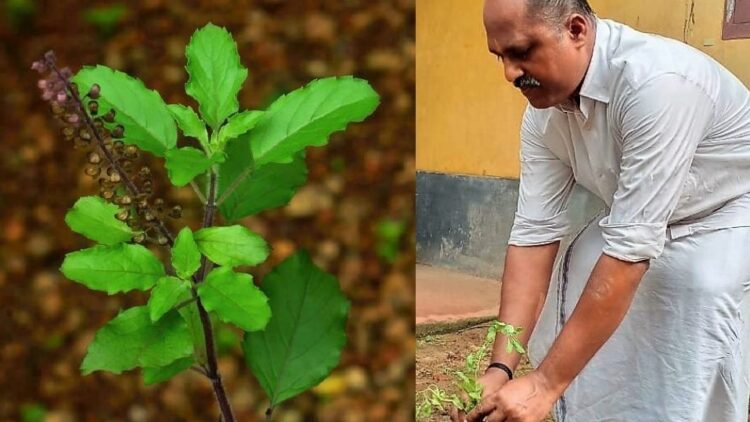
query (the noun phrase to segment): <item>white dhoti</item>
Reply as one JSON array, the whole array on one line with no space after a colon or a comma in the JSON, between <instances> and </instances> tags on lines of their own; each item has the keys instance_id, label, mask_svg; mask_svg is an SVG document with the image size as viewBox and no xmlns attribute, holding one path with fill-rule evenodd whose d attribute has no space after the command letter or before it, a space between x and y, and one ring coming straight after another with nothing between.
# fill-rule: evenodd
<instances>
[{"instance_id":1,"label":"white dhoti","mask_svg":"<svg viewBox=\"0 0 750 422\"><path fill-rule=\"evenodd\" d=\"M743 422L748 421L748 399L750 380L750 322L750 224L750 196L746 195L706 217L687 226L670 227L662 255L652 261L639 286L633 302L620 326L568 388L554 409L557 422L632 421ZM604 245L597 218L588 224L561 256L556 265L545 306L529 345L530 358L535 367L543 359L560 330L573 311Z\"/></svg>"}]
</instances>

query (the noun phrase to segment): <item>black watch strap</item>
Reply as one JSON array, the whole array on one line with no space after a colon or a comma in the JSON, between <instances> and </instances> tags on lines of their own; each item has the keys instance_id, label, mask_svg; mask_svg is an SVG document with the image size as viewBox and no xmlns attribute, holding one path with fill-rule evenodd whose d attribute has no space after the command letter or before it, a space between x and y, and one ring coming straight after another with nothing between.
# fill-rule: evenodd
<instances>
[{"instance_id":1,"label":"black watch strap","mask_svg":"<svg viewBox=\"0 0 750 422\"><path fill-rule=\"evenodd\" d=\"M508 376L510 381L511 380L513 379L513 373L511 369L506 365L502 363L498 362L493 362L488 366L487 370L491 369L492 368L497 368L503 370Z\"/></svg>"}]
</instances>

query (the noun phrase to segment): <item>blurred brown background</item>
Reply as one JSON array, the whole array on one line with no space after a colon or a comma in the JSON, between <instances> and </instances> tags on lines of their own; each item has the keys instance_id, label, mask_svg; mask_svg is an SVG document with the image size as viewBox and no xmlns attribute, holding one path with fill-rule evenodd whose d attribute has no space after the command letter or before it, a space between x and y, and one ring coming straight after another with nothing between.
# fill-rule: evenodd
<instances>
[{"instance_id":1,"label":"blurred brown background","mask_svg":"<svg viewBox=\"0 0 750 422\"><path fill-rule=\"evenodd\" d=\"M48 107L39 94L30 64L50 48L56 50L59 65L76 71L83 65L101 63L136 76L170 103L197 104L185 94L184 47L193 31L210 21L228 28L238 43L242 62L251 72L240 94L241 108L263 108L278 96L321 76L351 74L367 79L383 99L379 108L365 123L352 125L344 134L334 134L328 147L308 149L309 180L289 206L241 221L267 239L274 249L269 262L251 271L257 279L297 248L309 249L317 264L336 275L353 305L347 328L349 340L338 368L319 387L279 406L274 421L406 421L414 418L414 78L414 0L222 1L186 2L154 0L124 3L60 1L6 0L0 18L0 251L0 421L218 421L218 410L208 381L194 372L186 372L165 383L145 388L137 370L119 376L99 372L83 378L77 368L95 331L122 308L144 304L148 296L139 292L111 297L64 279L57 270L65 253L91 245L66 227L62 218L78 197L97 193L96 183L83 174L84 154L63 139ZM264 395L244 363L236 331L223 330L219 332L220 369L239 421L259 420L266 405ZM149 158L157 191L170 201L182 204L185 216L172 225L173 231L185 224L198 227L202 210L191 189L170 189L159 159Z\"/></svg>"}]
</instances>

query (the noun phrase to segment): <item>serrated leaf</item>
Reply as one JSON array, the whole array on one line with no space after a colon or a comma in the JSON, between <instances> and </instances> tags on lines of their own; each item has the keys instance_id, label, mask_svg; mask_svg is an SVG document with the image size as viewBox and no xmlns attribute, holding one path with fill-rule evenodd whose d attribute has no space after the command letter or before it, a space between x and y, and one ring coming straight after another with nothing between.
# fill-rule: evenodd
<instances>
[{"instance_id":1,"label":"serrated leaf","mask_svg":"<svg viewBox=\"0 0 750 422\"><path fill-rule=\"evenodd\" d=\"M264 329L271 315L270 308L265 294L253 284L252 275L241 273L235 273L229 267L216 268L207 276L205 281L197 286L197 290L205 309L213 313L222 321L233 324L245 331L254 331Z\"/></svg>"},{"instance_id":2,"label":"serrated leaf","mask_svg":"<svg viewBox=\"0 0 750 422\"><path fill-rule=\"evenodd\" d=\"M140 245L126 244L120 244L109 246L98 246L69 253L65 257L61 267L62 273L69 279L81 283L94 290L104 291L110 294L135 290L146 290L154 286L165 273L162 263L146 248Z\"/></svg>"},{"instance_id":3,"label":"serrated leaf","mask_svg":"<svg viewBox=\"0 0 750 422\"><path fill-rule=\"evenodd\" d=\"M85 375L98 370L104 370L117 373L137 367L156 367L168 365L178 359L189 356L193 351L190 336L184 321L176 312L171 312L155 323L150 321L148 307L138 306L122 312L98 330L81 365L81 371Z\"/></svg>"},{"instance_id":4,"label":"serrated leaf","mask_svg":"<svg viewBox=\"0 0 750 422\"><path fill-rule=\"evenodd\" d=\"M124 222L115 218L115 214L120 211L118 206L109 203L97 196L87 196L81 198L74 204L73 208L66 213L65 221L71 230L99 243L107 245L111 245L130 240L133 235L131 228Z\"/></svg>"},{"instance_id":5,"label":"serrated leaf","mask_svg":"<svg viewBox=\"0 0 750 422\"><path fill-rule=\"evenodd\" d=\"M330 134L344 129L348 123L361 121L375 110L379 102L379 97L366 81L350 77L333 77L316 80L276 100L262 116L252 132L252 141L251 145L256 168L269 163L286 163L291 161L296 153L308 146L320 146L326 144Z\"/></svg>"},{"instance_id":6,"label":"serrated leaf","mask_svg":"<svg viewBox=\"0 0 750 422\"><path fill-rule=\"evenodd\" d=\"M73 78L82 96L86 94L93 84L98 84L100 88L100 97L96 100L99 105L99 115L103 115L111 109L115 110L115 122L105 124L110 129L118 125L122 125L124 129L124 143L135 145L158 156L164 156L166 151L175 147L177 136L175 124L162 98L156 91L147 89L141 81L122 72L98 65L94 67L89 66L82 68Z\"/></svg>"},{"instance_id":7,"label":"serrated leaf","mask_svg":"<svg viewBox=\"0 0 750 422\"><path fill-rule=\"evenodd\" d=\"M188 279L198 270L201 264L200 260L201 256L197 245L194 240L192 230L188 227L184 227L178 234L175 240L172 250L172 264L178 276L183 279Z\"/></svg>"},{"instance_id":8,"label":"serrated leaf","mask_svg":"<svg viewBox=\"0 0 750 422\"><path fill-rule=\"evenodd\" d=\"M171 310L175 305L189 296L189 289L182 280L171 276L167 276L159 279L156 285L152 290L148 303L148 307L150 312L150 317L152 321L157 321L165 314Z\"/></svg>"},{"instance_id":9,"label":"serrated leaf","mask_svg":"<svg viewBox=\"0 0 750 422\"><path fill-rule=\"evenodd\" d=\"M202 151L191 147L185 147L172 149L166 152L166 161L165 166L168 171L168 175L173 185L178 186L185 186L198 175L207 171L213 163Z\"/></svg>"},{"instance_id":10,"label":"serrated leaf","mask_svg":"<svg viewBox=\"0 0 750 422\"><path fill-rule=\"evenodd\" d=\"M269 248L265 240L242 225L232 225L234 226L204 228L194 233L194 238L201 253L213 262L219 265L231 267L241 265L256 265L266 260L269 253Z\"/></svg>"},{"instance_id":11,"label":"serrated leaf","mask_svg":"<svg viewBox=\"0 0 750 422\"><path fill-rule=\"evenodd\" d=\"M170 113L173 117L178 126L185 136L192 137L198 139L202 145L208 144L208 136L205 124L191 107L178 104L171 104L167 106Z\"/></svg>"},{"instance_id":12,"label":"serrated leaf","mask_svg":"<svg viewBox=\"0 0 750 422\"><path fill-rule=\"evenodd\" d=\"M226 118L237 111L239 107L237 95L243 83L247 77L248 71L241 65L236 43L229 32L225 29L209 23L194 33L186 49L187 63L186 67L189 77L186 87L186 92L199 103L199 108L201 116L216 132Z\"/></svg>"},{"instance_id":13,"label":"serrated leaf","mask_svg":"<svg viewBox=\"0 0 750 422\"><path fill-rule=\"evenodd\" d=\"M228 144L226 150L228 157L227 161L219 166L219 174L217 191L219 198L223 198L224 192L233 188L231 193L223 200L219 207L221 214L229 221L235 221L241 218L269 209L286 205L294 195L299 187L305 184L307 177L307 170L303 151L297 154L292 162L282 164L274 163L266 165L258 169L253 169L250 147L250 136L244 135Z\"/></svg>"},{"instance_id":14,"label":"serrated leaf","mask_svg":"<svg viewBox=\"0 0 750 422\"><path fill-rule=\"evenodd\" d=\"M310 388L322 381L339 362L341 351L346 341L345 327L350 303L343 295L335 277L315 267L307 253L298 252L285 260L266 276L261 287L269 299L272 316L265 330L246 334L243 343L245 359L269 397L272 407Z\"/></svg>"},{"instance_id":15,"label":"serrated leaf","mask_svg":"<svg viewBox=\"0 0 750 422\"><path fill-rule=\"evenodd\" d=\"M218 141L220 148L225 145L228 141L246 133L255 127L257 123L264 113L261 111L247 110L231 116L225 125L219 130Z\"/></svg>"},{"instance_id":16,"label":"serrated leaf","mask_svg":"<svg viewBox=\"0 0 750 422\"><path fill-rule=\"evenodd\" d=\"M143 377L145 385L151 385L169 380L174 376L187 369L193 364L193 357L187 357L176 360L166 366L158 367L149 367L143 368Z\"/></svg>"}]
</instances>

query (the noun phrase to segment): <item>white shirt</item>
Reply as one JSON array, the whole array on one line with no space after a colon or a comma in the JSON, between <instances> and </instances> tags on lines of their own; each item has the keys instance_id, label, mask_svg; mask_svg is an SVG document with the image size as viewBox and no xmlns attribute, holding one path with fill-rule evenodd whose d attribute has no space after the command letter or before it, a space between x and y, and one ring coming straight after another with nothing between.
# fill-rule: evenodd
<instances>
[{"instance_id":1,"label":"white shirt","mask_svg":"<svg viewBox=\"0 0 750 422\"><path fill-rule=\"evenodd\" d=\"M570 233L570 225L567 216L567 203L574 184L578 183L600 198L608 206L609 214L599 222L605 242L603 253L628 262L659 257L666 239L668 226L676 226L710 215L729 201L750 191L750 92L738 79L711 57L683 43L656 35L639 32L625 25L608 20L597 19L595 44L591 61L580 91L580 109L571 104L542 109L527 106L521 129L521 173L518 205L509 245L538 245L560 240ZM713 229L738 224L738 216L713 220ZM750 215L739 216L742 225L750 225Z\"/></svg>"}]
</instances>

